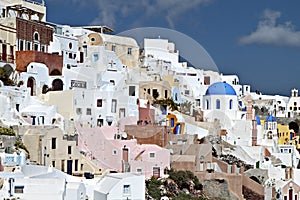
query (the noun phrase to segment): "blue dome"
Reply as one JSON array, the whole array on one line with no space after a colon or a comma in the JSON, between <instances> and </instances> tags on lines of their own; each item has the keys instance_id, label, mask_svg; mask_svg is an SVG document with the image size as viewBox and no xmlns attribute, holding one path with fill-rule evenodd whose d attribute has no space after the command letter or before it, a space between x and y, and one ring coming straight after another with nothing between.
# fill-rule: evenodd
<instances>
[{"instance_id":1,"label":"blue dome","mask_svg":"<svg viewBox=\"0 0 300 200\"><path fill-rule=\"evenodd\" d=\"M275 117L271 115L266 118L266 122L276 122L276 117Z\"/></svg>"},{"instance_id":2,"label":"blue dome","mask_svg":"<svg viewBox=\"0 0 300 200\"><path fill-rule=\"evenodd\" d=\"M205 95L235 95L236 97L236 93L233 87L227 83L221 82L216 82L209 86L207 90L206 91Z\"/></svg>"},{"instance_id":3,"label":"blue dome","mask_svg":"<svg viewBox=\"0 0 300 200\"><path fill-rule=\"evenodd\" d=\"M255 116L257 123L257 125L261 125L260 117L257 115L256 114L256 118Z\"/></svg>"}]
</instances>

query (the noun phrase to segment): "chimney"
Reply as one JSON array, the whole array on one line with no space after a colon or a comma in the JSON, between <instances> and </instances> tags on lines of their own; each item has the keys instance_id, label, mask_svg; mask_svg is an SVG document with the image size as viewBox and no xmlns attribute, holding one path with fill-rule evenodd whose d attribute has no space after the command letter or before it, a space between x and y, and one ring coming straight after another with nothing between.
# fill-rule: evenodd
<instances>
[{"instance_id":1,"label":"chimney","mask_svg":"<svg viewBox=\"0 0 300 200\"><path fill-rule=\"evenodd\" d=\"M250 97L247 101L246 114L246 120L253 120L252 109L252 100Z\"/></svg>"}]
</instances>

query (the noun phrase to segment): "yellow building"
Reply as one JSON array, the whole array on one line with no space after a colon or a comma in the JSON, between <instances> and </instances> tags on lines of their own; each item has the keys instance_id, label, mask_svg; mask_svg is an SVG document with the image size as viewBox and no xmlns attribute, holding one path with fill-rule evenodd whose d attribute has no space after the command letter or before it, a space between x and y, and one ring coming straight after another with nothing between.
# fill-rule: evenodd
<instances>
[{"instance_id":1,"label":"yellow building","mask_svg":"<svg viewBox=\"0 0 300 200\"><path fill-rule=\"evenodd\" d=\"M170 127L170 132L176 134L184 134L185 123L182 121L184 120L177 118L180 117L174 114L170 114L170 112L167 116L167 126Z\"/></svg>"},{"instance_id":2,"label":"yellow building","mask_svg":"<svg viewBox=\"0 0 300 200\"><path fill-rule=\"evenodd\" d=\"M289 129L289 125L277 124L278 134L278 144L280 145L289 144L292 140L294 136L295 136L294 131Z\"/></svg>"}]
</instances>

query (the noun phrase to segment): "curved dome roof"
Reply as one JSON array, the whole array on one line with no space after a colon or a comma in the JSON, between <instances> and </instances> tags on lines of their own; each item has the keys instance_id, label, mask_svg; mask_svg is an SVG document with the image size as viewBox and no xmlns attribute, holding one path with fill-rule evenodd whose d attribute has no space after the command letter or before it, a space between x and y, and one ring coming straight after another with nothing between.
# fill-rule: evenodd
<instances>
[{"instance_id":1,"label":"curved dome roof","mask_svg":"<svg viewBox=\"0 0 300 200\"><path fill-rule=\"evenodd\" d=\"M267 118L266 116L266 122L276 122L276 117L275 117L271 115L270 114Z\"/></svg>"},{"instance_id":2,"label":"curved dome roof","mask_svg":"<svg viewBox=\"0 0 300 200\"><path fill-rule=\"evenodd\" d=\"M221 82L216 82L209 86L207 90L206 91L205 95L236 95L236 93L233 87L227 83Z\"/></svg>"}]
</instances>

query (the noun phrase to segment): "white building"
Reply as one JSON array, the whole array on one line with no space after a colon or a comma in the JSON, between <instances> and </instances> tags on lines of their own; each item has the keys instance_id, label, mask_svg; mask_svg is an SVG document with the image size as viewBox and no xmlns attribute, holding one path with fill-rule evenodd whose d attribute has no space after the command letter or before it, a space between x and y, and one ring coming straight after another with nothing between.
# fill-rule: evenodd
<instances>
[{"instance_id":1,"label":"white building","mask_svg":"<svg viewBox=\"0 0 300 200\"><path fill-rule=\"evenodd\" d=\"M122 200L132 199L141 200L145 199L145 179L144 175L142 175L131 173L112 173L114 174L109 174L104 177L104 178L100 180L99 184L97 184L94 190L94 199L113 200L115 199Z\"/></svg>"}]
</instances>

